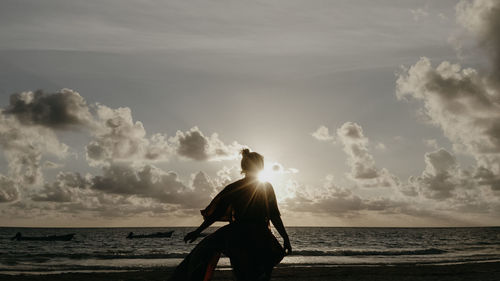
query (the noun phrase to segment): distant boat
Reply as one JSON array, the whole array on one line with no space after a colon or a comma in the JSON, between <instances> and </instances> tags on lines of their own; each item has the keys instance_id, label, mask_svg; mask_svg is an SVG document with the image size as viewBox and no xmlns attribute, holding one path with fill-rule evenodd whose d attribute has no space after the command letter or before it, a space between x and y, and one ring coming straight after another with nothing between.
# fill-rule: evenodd
<instances>
[{"instance_id":1,"label":"distant boat","mask_svg":"<svg viewBox=\"0 0 500 281\"><path fill-rule=\"evenodd\" d=\"M172 236L172 233L175 231L169 231L167 232L158 232L150 234L136 235L132 232L130 232L126 238L130 239L141 238L168 238Z\"/></svg>"},{"instance_id":2,"label":"distant boat","mask_svg":"<svg viewBox=\"0 0 500 281\"><path fill-rule=\"evenodd\" d=\"M15 236L11 238L11 240L22 241L71 241L75 234L58 235L54 235L37 237L29 237L23 236L19 231Z\"/></svg>"}]
</instances>

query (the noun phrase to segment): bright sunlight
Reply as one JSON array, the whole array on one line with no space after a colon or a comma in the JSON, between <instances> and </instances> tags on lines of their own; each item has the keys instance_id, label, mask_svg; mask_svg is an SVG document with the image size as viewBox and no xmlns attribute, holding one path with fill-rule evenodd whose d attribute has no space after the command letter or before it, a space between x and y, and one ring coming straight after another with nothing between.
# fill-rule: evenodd
<instances>
[{"instance_id":1,"label":"bright sunlight","mask_svg":"<svg viewBox=\"0 0 500 281\"><path fill-rule=\"evenodd\" d=\"M268 182L272 183L273 177L275 173L270 169L264 169L258 173L258 180L261 182Z\"/></svg>"}]
</instances>

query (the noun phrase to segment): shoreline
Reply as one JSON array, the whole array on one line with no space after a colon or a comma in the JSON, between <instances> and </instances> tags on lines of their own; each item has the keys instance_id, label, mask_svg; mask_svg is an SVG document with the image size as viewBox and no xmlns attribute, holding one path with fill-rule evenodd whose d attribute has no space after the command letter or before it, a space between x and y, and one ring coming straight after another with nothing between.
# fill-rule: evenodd
<instances>
[{"instance_id":1,"label":"shoreline","mask_svg":"<svg viewBox=\"0 0 500 281\"><path fill-rule=\"evenodd\" d=\"M292 266L284 265L276 267L270 280L310 280L314 281L333 280L342 280L346 281L355 280L401 280L405 281L414 280L430 281L437 280L478 280L487 281L500 280L500 261L495 261L486 262L440 265L435 264L413 265L406 264L366 265L296 265ZM90 280L94 281L109 280L166 280L173 271L174 267L159 267L155 269L112 272L74 272L68 273L18 274L8 274L0 273L0 280L11 281L30 281L34 280L77 281ZM232 272L227 268L217 268L213 280L227 281L232 280Z\"/></svg>"}]
</instances>

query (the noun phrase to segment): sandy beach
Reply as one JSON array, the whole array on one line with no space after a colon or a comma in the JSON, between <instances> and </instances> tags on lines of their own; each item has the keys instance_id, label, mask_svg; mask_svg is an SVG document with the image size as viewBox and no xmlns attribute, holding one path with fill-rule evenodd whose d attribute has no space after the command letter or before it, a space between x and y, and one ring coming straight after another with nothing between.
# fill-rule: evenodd
<instances>
[{"instance_id":1,"label":"sandy beach","mask_svg":"<svg viewBox=\"0 0 500 281\"><path fill-rule=\"evenodd\" d=\"M490 262L486 263L457 264L453 265L408 265L386 266L341 266L323 267L317 266L309 267L305 266L291 267L277 267L273 273L272 280L309 280L313 281L332 280L341 280L345 281L354 280L358 281L369 280L375 281L378 280L397 280L401 281L420 280L430 281L435 280L445 281L450 280L467 280L496 281L500 280L500 262ZM87 280L97 281L104 280L166 280L174 268L159 268L154 270L125 272L99 273L70 273L35 275L0 275L0 280L24 281L39 280L53 280L57 281L70 280L74 281ZM213 279L214 281L233 280L231 271L225 270L217 270Z\"/></svg>"}]
</instances>

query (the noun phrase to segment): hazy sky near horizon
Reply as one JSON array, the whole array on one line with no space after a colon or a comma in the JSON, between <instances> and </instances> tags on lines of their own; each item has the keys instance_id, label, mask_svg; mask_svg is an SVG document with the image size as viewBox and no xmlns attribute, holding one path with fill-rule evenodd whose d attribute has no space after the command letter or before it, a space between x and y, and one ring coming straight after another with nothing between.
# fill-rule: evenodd
<instances>
[{"instance_id":1,"label":"hazy sky near horizon","mask_svg":"<svg viewBox=\"0 0 500 281\"><path fill-rule=\"evenodd\" d=\"M194 225L202 221L199 212L224 185L239 178L239 149L245 146L265 155L268 179L275 187L285 225L360 226L418 226L497 225L500 218L500 82L500 2L495 0L455 1L182 1L1 1L0 5L0 147L0 226L139 226Z\"/></svg>"}]
</instances>

